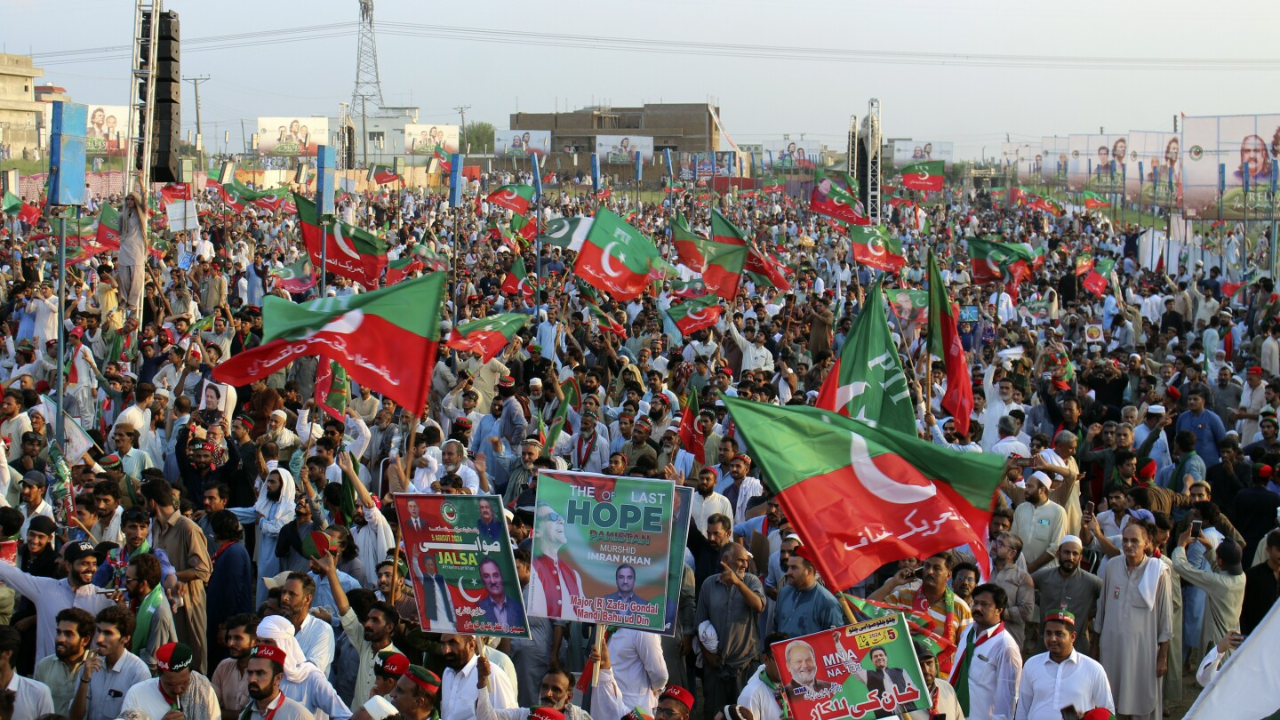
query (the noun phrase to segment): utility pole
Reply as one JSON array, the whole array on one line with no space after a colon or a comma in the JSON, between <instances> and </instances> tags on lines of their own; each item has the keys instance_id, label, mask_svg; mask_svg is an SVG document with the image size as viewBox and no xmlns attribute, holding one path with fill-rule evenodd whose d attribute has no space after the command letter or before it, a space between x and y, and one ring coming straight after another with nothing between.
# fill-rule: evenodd
<instances>
[{"instance_id":1,"label":"utility pole","mask_svg":"<svg viewBox=\"0 0 1280 720\"><path fill-rule=\"evenodd\" d=\"M368 143L367 120L367 96L361 96L362 132L364 136L361 140L361 144L363 160L363 165L367 170L368 166Z\"/></svg>"},{"instance_id":2,"label":"utility pole","mask_svg":"<svg viewBox=\"0 0 1280 720\"><path fill-rule=\"evenodd\" d=\"M202 168L204 165L204 158L202 134L201 113L201 109L199 93L199 85L207 81L211 78L207 75L193 78L184 78L184 82L192 82L195 96L196 112L196 144Z\"/></svg>"},{"instance_id":3,"label":"utility pole","mask_svg":"<svg viewBox=\"0 0 1280 720\"><path fill-rule=\"evenodd\" d=\"M472 106L459 106L454 109L460 113L461 121L459 143L459 152L467 152L465 139L466 137L466 132L465 113Z\"/></svg>"}]
</instances>

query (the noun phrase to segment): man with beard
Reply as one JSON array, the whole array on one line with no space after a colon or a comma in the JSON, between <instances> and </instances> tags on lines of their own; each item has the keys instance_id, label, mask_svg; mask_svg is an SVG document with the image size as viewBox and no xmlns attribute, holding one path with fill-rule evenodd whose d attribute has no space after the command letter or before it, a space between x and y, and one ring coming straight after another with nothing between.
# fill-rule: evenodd
<instances>
[{"instance_id":1,"label":"man with beard","mask_svg":"<svg viewBox=\"0 0 1280 720\"><path fill-rule=\"evenodd\" d=\"M492 707L499 709L516 708L516 695L505 672L492 675L485 683L479 676L478 663L479 657L476 653L475 637L467 635L446 634L441 637L441 648L446 669L443 676L440 707L441 717L453 720L477 720L476 709L479 694L486 694Z\"/></svg>"},{"instance_id":2,"label":"man with beard","mask_svg":"<svg viewBox=\"0 0 1280 720\"><path fill-rule=\"evenodd\" d=\"M606 438L601 438L598 429L598 414L596 410L584 408L580 421L579 432L572 435L569 440L571 469L600 474L608 463L609 445Z\"/></svg>"},{"instance_id":3,"label":"man with beard","mask_svg":"<svg viewBox=\"0 0 1280 720\"><path fill-rule=\"evenodd\" d=\"M34 678L49 687L54 705L54 712L66 715L76 694L76 687L80 680L81 672L94 629L94 616L78 608L67 608L57 614L57 632L55 642L55 654L41 659L35 667Z\"/></svg>"},{"instance_id":4,"label":"man with beard","mask_svg":"<svg viewBox=\"0 0 1280 720\"><path fill-rule=\"evenodd\" d=\"M278 409L271 412L267 420L267 429L262 440L273 442L277 445L278 453L282 463L287 465L293 453L301 444L297 435L287 425L288 416L285 410Z\"/></svg>"},{"instance_id":5,"label":"man with beard","mask_svg":"<svg viewBox=\"0 0 1280 720\"><path fill-rule=\"evenodd\" d=\"M221 707L209 681L204 675L192 670L193 650L183 643L169 643L159 648L156 653L159 676L132 687L125 696L121 713L124 718L131 711L138 712L144 717L172 720L218 720L221 716Z\"/></svg>"},{"instance_id":6,"label":"man with beard","mask_svg":"<svg viewBox=\"0 0 1280 720\"><path fill-rule=\"evenodd\" d=\"M516 447L525 436L528 422L524 414L523 409L515 396L515 379L509 376L503 376L497 384L498 396L502 399L503 407L497 430L498 435L511 447Z\"/></svg>"},{"instance_id":7,"label":"man with beard","mask_svg":"<svg viewBox=\"0 0 1280 720\"><path fill-rule=\"evenodd\" d=\"M259 619L256 614L243 614L229 618L225 624L225 640L228 657L220 662L210 679L224 712L224 718L237 718L244 707L248 705L250 699L247 690L247 673L249 657L257 642L256 632Z\"/></svg>"},{"instance_id":8,"label":"man with beard","mask_svg":"<svg viewBox=\"0 0 1280 720\"><path fill-rule=\"evenodd\" d=\"M476 720L524 720L528 718L549 718L553 716L538 711L548 708L559 712L565 720L590 720L590 715L583 709L571 703L574 690L574 678L571 672L559 668L548 671L542 678L539 690L539 706L535 708L525 708L519 707L498 710L494 708L487 692L478 692L475 713ZM491 670L489 660L484 655L477 659L477 677L478 689L482 690L488 687Z\"/></svg>"},{"instance_id":9,"label":"man with beard","mask_svg":"<svg viewBox=\"0 0 1280 720\"><path fill-rule=\"evenodd\" d=\"M787 581L778 592L777 605L773 614L774 629L790 637L804 636L846 624L837 600L818 580L816 569L811 561L799 554L789 556L786 572Z\"/></svg>"},{"instance_id":10,"label":"man with beard","mask_svg":"<svg viewBox=\"0 0 1280 720\"><path fill-rule=\"evenodd\" d=\"M1001 619L1008 605L1009 597L1001 585L993 582L978 586L973 592L972 614L974 621L963 634L950 675L951 682L966 717L981 720L1012 717L1017 700L1017 692L1022 666L1022 659L1017 639L1008 631Z\"/></svg>"},{"instance_id":11,"label":"man with beard","mask_svg":"<svg viewBox=\"0 0 1280 720\"><path fill-rule=\"evenodd\" d=\"M408 582L408 574L407 567L402 556L397 560L388 559L378 564L377 571L378 583L376 595L378 600L389 602L403 618L412 618L416 616L416 602L412 586Z\"/></svg>"},{"instance_id":12,"label":"man with beard","mask_svg":"<svg viewBox=\"0 0 1280 720\"><path fill-rule=\"evenodd\" d=\"M316 583L310 574L299 572L290 572L281 587L280 603L281 615L292 624L297 643L303 650L306 659L327 674L334 657L335 643L332 627L312 614L311 609L316 594Z\"/></svg>"},{"instance_id":13,"label":"man with beard","mask_svg":"<svg viewBox=\"0 0 1280 720\"><path fill-rule=\"evenodd\" d=\"M135 626L134 615L117 607L110 607L99 612L96 618L96 632L93 639L93 652L88 652L67 716L84 720L112 720L120 716L124 697L131 687L150 679L150 672L144 662L129 650L131 639Z\"/></svg>"},{"instance_id":14,"label":"man with beard","mask_svg":"<svg viewBox=\"0 0 1280 720\"><path fill-rule=\"evenodd\" d=\"M53 713L53 705L49 689L41 683L20 675L14 665L21 645L21 636L18 630L9 626L0 626L0 686L13 694L12 699L5 704L12 703L11 717L25 720L29 720Z\"/></svg>"},{"instance_id":15,"label":"man with beard","mask_svg":"<svg viewBox=\"0 0 1280 720\"><path fill-rule=\"evenodd\" d=\"M720 556L721 572L706 579L700 586L695 622L699 628L705 620L710 622L718 638L718 647L713 651L703 645L703 659L706 664L703 675L708 707L719 707L736 700L754 668L749 665L759 654L758 628L759 616L766 608L764 591L760 580L749 572L749 554L743 546L727 540ZM724 531L727 535L731 530L726 524Z\"/></svg>"},{"instance_id":16,"label":"man with beard","mask_svg":"<svg viewBox=\"0 0 1280 720\"><path fill-rule=\"evenodd\" d=\"M357 578L363 587L370 588L377 586L377 575L376 566L396 544L395 537L387 520L380 510L363 482L354 470L350 455L343 453L338 457L338 464L350 482L356 495L357 507L352 519L354 524L351 528L352 539L359 551L359 556L364 569L362 576ZM462 452L461 446L457 446L458 451Z\"/></svg>"},{"instance_id":17,"label":"man with beard","mask_svg":"<svg viewBox=\"0 0 1280 720\"><path fill-rule=\"evenodd\" d=\"M707 522L710 517L717 514L727 516L732 515L732 507L726 497L714 491L717 484L717 475L713 467L705 467L700 470L697 480L694 486L695 492L692 497L691 519L695 527L704 535L707 531Z\"/></svg>"},{"instance_id":18,"label":"man with beard","mask_svg":"<svg viewBox=\"0 0 1280 720\"><path fill-rule=\"evenodd\" d=\"M648 417L651 423L652 429L651 434L658 437L662 437L673 422L670 410L671 402L665 394L655 394L651 402Z\"/></svg>"},{"instance_id":19,"label":"man with beard","mask_svg":"<svg viewBox=\"0 0 1280 720\"><path fill-rule=\"evenodd\" d=\"M81 541L67 544L62 550L63 560L68 570L66 579L33 576L8 563L0 563L0 581L11 587L32 603L37 613L36 636L36 657L42 658L54 654L57 628L56 616L64 609L74 607L95 613L115 604L109 597L99 594L92 582L98 562L93 544Z\"/></svg>"},{"instance_id":20,"label":"man with beard","mask_svg":"<svg viewBox=\"0 0 1280 720\"><path fill-rule=\"evenodd\" d=\"M194 657L193 666L198 673L204 670L206 658L205 650L207 614L205 585L210 576L212 566L208 552L208 544L197 523L179 513L173 488L166 480L158 479L146 483L141 490L149 511L155 519L154 546L165 551L174 567L184 600L175 617L179 634L191 646Z\"/></svg>"},{"instance_id":21,"label":"man with beard","mask_svg":"<svg viewBox=\"0 0 1280 720\"><path fill-rule=\"evenodd\" d=\"M1062 538L1057 547L1057 566L1040 568L1032 577L1040 596L1039 606L1044 614L1066 608L1075 617L1089 620L1083 623L1085 631L1075 633L1075 650L1087 654L1090 646L1090 633L1088 627L1096 611L1097 601L1102 591L1102 581L1095 575L1080 567L1083 545L1080 539L1072 534Z\"/></svg>"},{"instance_id":22,"label":"man with beard","mask_svg":"<svg viewBox=\"0 0 1280 720\"><path fill-rule=\"evenodd\" d=\"M297 702L285 696L279 688L283 679L283 669L286 658L284 649L269 645L259 645L254 648L250 656L246 673L248 694L253 701L239 717L243 720L314 720L314 715Z\"/></svg>"},{"instance_id":23,"label":"man with beard","mask_svg":"<svg viewBox=\"0 0 1280 720\"><path fill-rule=\"evenodd\" d=\"M490 488L486 478L484 478L485 462L481 460L481 465L473 469L467 464L467 455L464 444L458 440L447 440L441 448L441 476L449 474L456 474L462 479L464 487L473 495L481 494L481 491L488 492ZM477 459L485 457L481 455Z\"/></svg>"},{"instance_id":24,"label":"man with beard","mask_svg":"<svg viewBox=\"0 0 1280 720\"><path fill-rule=\"evenodd\" d=\"M353 697L355 701L361 703L369 697L376 681L374 670L375 660L381 651L400 652L392 643L391 637L400 621L399 613L386 601L375 601L370 607L363 622L357 617L339 580L335 559L332 554L326 554L312 562L313 568L327 576L337 612L344 632L358 654L359 662Z\"/></svg>"},{"instance_id":25,"label":"man with beard","mask_svg":"<svg viewBox=\"0 0 1280 720\"><path fill-rule=\"evenodd\" d=\"M518 459L502 451L502 439L490 436L489 440L495 454L499 460L499 464L507 469L508 482L503 497L504 505L510 507L518 500L524 491L533 487L536 481L535 463L541 454L543 445L538 439L531 437L524 440L520 447L520 454Z\"/></svg>"},{"instance_id":26,"label":"man with beard","mask_svg":"<svg viewBox=\"0 0 1280 720\"><path fill-rule=\"evenodd\" d=\"M631 439L623 444L620 451L627 460L627 472L631 473L635 472L637 466L643 458L648 458L656 467L657 453L655 448L649 441L653 427L652 422L648 416L642 416L635 421L632 431Z\"/></svg>"},{"instance_id":27,"label":"man with beard","mask_svg":"<svg viewBox=\"0 0 1280 720\"><path fill-rule=\"evenodd\" d=\"M494 511L492 502L487 499L482 499L477 502L479 517L477 527L481 538L490 541L498 541L507 536L506 524L497 517Z\"/></svg>"},{"instance_id":28,"label":"man with beard","mask_svg":"<svg viewBox=\"0 0 1280 720\"><path fill-rule=\"evenodd\" d=\"M408 670L399 680L386 698L393 706L403 720L426 720L437 717L455 717L450 715L438 715L437 710L441 707L440 698L441 683L439 677L429 670L416 665L409 665Z\"/></svg>"}]
</instances>

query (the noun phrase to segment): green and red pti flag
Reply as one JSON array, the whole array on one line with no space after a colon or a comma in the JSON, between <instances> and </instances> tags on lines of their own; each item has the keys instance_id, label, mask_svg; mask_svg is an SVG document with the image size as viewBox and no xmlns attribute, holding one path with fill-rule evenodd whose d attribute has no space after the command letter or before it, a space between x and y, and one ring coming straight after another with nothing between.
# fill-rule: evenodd
<instances>
[{"instance_id":1,"label":"green and red pti flag","mask_svg":"<svg viewBox=\"0 0 1280 720\"><path fill-rule=\"evenodd\" d=\"M433 158L438 161L441 171L445 173L451 173L452 167L449 157L438 144L433 151Z\"/></svg>"},{"instance_id":2,"label":"green and red pti flag","mask_svg":"<svg viewBox=\"0 0 1280 720\"><path fill-rule=\"evenodd\" d=\"M294 197L304 241L312 260L318 267L321 263L321 249L322 235L327 246L327 265L323 270L358 282L368 290L377 289L379 279L388 262L386 242L366 231L335 220L326 233L322 230L314 202L295 193Z\"/></svg>"},{"instance_id":3,"label":"green and red pti flag","mask_svg":"<svg viewBox=\"0 0 1280 720\"><path fill-rule=\"evenodd\" d=\"M666 312L685 338L700 330L709 327L717 323L724 309L719 305L717 296L709 294L702 297L689 299L682 302L672 304Z\"/></svg>"},{"instance_id":4,"label":"green and red pti flag","mask_svg":"<svg viewBox=\"0 0 1280 720\"><path fill-rule=\"evenodd\" d=\"M598 325L604 329L616 335L624 342L627 338L625 328L599 306L595 302L587 301L584 306L590 316L597 321Z\"/></svg>"},{"instance_id":5,"label":"green and red pti flag","mask_svg":"<svg viewBox=\"0 0 1280 720\"><path fill-rule=\"evenodd\" d=\"M388 262L385 280L385 286L395 285L409 277L412 273L424 270L425 266L420 256L414 255L415 256L404 257Z\"/></svg>"},{"instance_id":6,"label":"green and red pti flag","mask_svg":"<svg viewBox=\"0 0 1280 720\"><path fill-rule=\"evenodd\" d=\"M192 199L191 185L183 183L169 183L161 188L160 195L165 203Z\"/></svg>"},{"instance_id":7,"label":"green and red pti flag","mask_svg":"<svg viewBox=\"0 0 1280 720\"><path fill-rule=\"evenodd\" d=\"M1105 296L1108 283L1116 263L1114 259L1107 258L1098 260L1095 266L1086 276L1082 284L1084 288L1095 295L1101 297Z\"/></svg>"},{"instance_id":8,"label":"green and red pti flag","mask_svg":"<svg viewBox=\"0 0 1280 720\"><path fill-rule=\"evenodd\" d=\"M861 211L861 203L854 195L820 170L815 170L815 185L810 198L810 209L814 212L853 225L867 225L870 221Z\"/></svg>"},{"instance_id":9,"label":"green and red pti flag","mask_svg":"<svg viewBox=\"0 0 1280 720\"><path fill-rule=\"evenodd\" d=\"M501 287L501 291L509 295L520 294L525 300L533 300L535 293L535 288L529 280L523 257L518 254L514 260L510 270L506 275Z\"/></svg>"},{"instance_id":10,"label":"green and red pti flag","mask_svg":"<svg viewBox=\"0 0 1280 720\"><path fill-rule=\"evenodd\" d=\"M958 330L958 312L949 295L938 268L934 253L930 249L928 261L929 303L929 326L928 333L930 353L942 359L944 363L947 388L941 404L953 417L957 432L967 436L974 404L972 381L963 347Z\"/></svg>"},{"instance_id":11,"label":"green and red pti flag","mask_svg":"<svg viewBox=\"0 0 1280 720\"><path fill-rule=\"evenodd\" d=\"M785 192L786 186L785 182L775 177L770 177L763 180L761 186L761 190L766 193L780 193Z\"/></svg>"},{"instance_id":12,"label":"green and red pti flag","mask_svg":"<svg viewBox=\"0 0 1280 720\"><path fill-rule=\"evenodd\" d=\"M705 261L702 251L703 247L708 241L692 231L686 219L681 212L677 211L671 222L673 243L677 254L678 261L692 269L700 269Z\"/></svg>"},{"instance_id":13,"label":"green and red pti flag","mask_svg":"<svg viewBox=\"0 0 1280 720\"><path fill-rule=\"evenodd\" d=\"M989 238L970 238L966 240L971 261L973 274L973 282L978 283L1003 282L1007 280L1019 280L1018 274L1029 276L1029 269L1036 267L1038 263L1043 263L1043 256L1039 255L1026 244L1018 243L1007 243ZM1013 268L1019 261L1027 271L1020 269L1016 272Z\"/></svg>"},{"instance_id":14,"label":"green and red pti flag","mask_svg":"<svg viewBox=\"0 0 1280 720\"><path fill-rule=\"evenodd\" d=\"M751 277L752 282L758 286L771 286L783 292L789 292L791 288L788 276L791 270L758 247L751 247L743 270Z\"/></svg>"},{"instance_id":15,"label":"green and red pti flag","mask_svg":"<svg viewBox=\"0 0 1280 720\"><path fill-rule=\"evenodd\" d=\"M905 258L900 241L882 226L850 226L849 233L852 253L856 261L864 265L887 272L895 273L901 269L905 263Z\"/></svg>"},{"instance_id":16,"label":"green and red pti flag","mask_svg":"<svg viewBox=\"0 0 1280 720\"><path fill-rule=\"evenodd\" d=\"M901 171L901 181L903 186L909 189L927 191L942 191L944 182L944 161L919 161L906 164Z\"/></svg>"},{"instance_id":17,"label":"green and red pti flag","mask_svg":"<svg viewBox=\"0 0 1280 720\"><path fill-rule=\"evenodd\" d=\"M1082 276L1092 271L1095 266L1095 261L1091 252L1082 252L1076 257L1075 270L1076 276Z\"/></svg>"},{"instance_id":18,"label":"green and red pti flag","mask_svg":"<svg viewBox=\"0 0 1280 720\"><path fill-rule=\"evenodd\" d=\"M269 276L275 278L277 286L290 294L306 292L317 284L317 278L314 267L309 259L303 258L297 262L280 268L273 268L268 271Z\"/></svg>"},{"instance_id":19,"label":"green and red pti flag","mask_svg":"<svg viewBox=\"0 0 1280 720\"><path fill-rule=\"evenodd\" d=\"M375 184L382 185L398 182L404 182L398 174L394 172L393 168L386 166L380 165L375 167L374 176Z\"/></svg>"},{"instance_id":20,"label":"green and red pti flag","mask_svg":"<svg viewBox=\"0 0 1280 720\"><path fill-rule=\"evenodd\" d=\"M650 240L616 214L606 209L599 209L575 261L574 272L592 286L611 295L615 299L625 301L634 299L644 293L650 281L650 271L661 259L659 252Z\"/></svg>"},{"instance_id":21,"label":"green and red pti flag","mask_svg":"<svg viewBox=\"0 0 1280 720\"><path fill-rule=\"evenodd\" d=\"M1086 209L1095 209L1111 207L1111 204L1101 195L1092 191L1084 191L1083 195Z\"/></svg>"},{"instance_id":22,"label":"green and red pti flag","mask_svg":"<svg viewBox=\"0 0 1280 720\"><path fill-rule=\"evenodd\" d=\"M519 215L527 215L534 197L534 189L531 185L517 184L503 186L489 194L487 199L490 204L508 209Z\"/></svg>"},{"instance_id":23,"label":"green and red pti flag","mask_svg":"<svg viewBox=\"0 0 1280 720\"><path fill-rule=\"evenodd\" d=\"M839 357L829 371L819 391L816 407L860 420L874 426L891 428L906 433L915 432L915 412L905 374L886 319L881 283L877 282L868 294L865 309L855 319Z\"/></svg>"},{"instance_id":24,"label":"green and red pti flag","mask_svg":"<svg viewBox=\"0 0 1280 720\"><path fill-rule=\"evenodd\" d=\"M445 297L446 273L433 273L386 288L344 297L323 298L298 305L274 296L268 296L263 305L264 328L263 345L235 355L216 367L212 376L220 382L241 386L280 370L299 355L314 354L342 363L352 380L390 398L419 414L425 410L432 375L422 369L434 367L439 341L440 308Z\"/></svg>"},{"instance_id":25,"label":"green and red pti flag","mask_svg":"<svg viewBox=\"0 0 1280 720\"><path fill-rule=\"evenodd\" d=\"M336 361L321 358L316 371L313 396L317 407L335 420L344 423L347 404L350 399L350 383L345 369Z\"/></svg>"},{"instance_id":26,"label":"green and red pti flag","mask_svg":"<svg viewBox=\"0 0 1280 720\"><path fill-rule=\"evenodd\" d=\"M678 428L678 434L680 441L681 447L691 453L697 462L705 464L705 452L706 436L698 424L699 402L697 392L689 392L688 401Z\"/></svg>"},{"instance_id":27,"label":"green and red pti flag","mask_svg":"<svg viewBox=\"0 0 1280 720\"><path fill-rule=\"evenodd\" d=\"M524 314L508 313L494 315L467 322L454 327L446 343L448 347L461 351L474 352L481 355L482 362L487 363L500 352L529 320L529 316Z\"/></svg>"},{"instance_id":28,"label":"green and red pti flag","mask_svg":"<svg viewBox=\"0 0 1280 720\"><path fill-rule=\"evenodd\" d=\"M0 211L8 215L17 215L21 210L24 203L19 197L6 190L3 195L2 200L0 200Z\"/></svg>"},{"instance_id":29,"label":"green and red pti flag","mask_svg":"<svg viewBox=\"0 0 1280 720\"><path fill-rule=\"evenodd\" d=\"M1003 471L1003 458L986 453L958 453L895 430L880 428L823 410L799 406L784 407L721 396L733 420L746 441L770 491L776 495L788 518L803 540L807 552L830 587L852 587L886 564L908 557L924 557L968 543L982 566L987 567L985 534Z\"/></svg>"},{"instance_id":30,"label":"green and red pti flag","mask_svg":"<svg viewBox=\"0 0 1280 720\"><path fill-rule=\"evenodd\" d=\"M100 211L97 221L97 227L95 239L97 244L108 250L120 250L120 214L113 206L104 203Z\"/></svg>"}]
</instances>

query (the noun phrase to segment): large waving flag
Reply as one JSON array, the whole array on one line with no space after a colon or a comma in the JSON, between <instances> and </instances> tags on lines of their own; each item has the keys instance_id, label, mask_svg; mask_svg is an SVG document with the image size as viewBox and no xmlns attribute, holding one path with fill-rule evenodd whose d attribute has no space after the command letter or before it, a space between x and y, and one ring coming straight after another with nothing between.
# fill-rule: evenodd
<instances>
[{"instance_id":1,"label":"large waving flag","mask_svg":"<svg viewBox=\"0 0 1280 720\"><path fill-rule=\"evenodd\" d=\"M943 360L947 387L941 403L942 407L952 414L957 432L967 436L974 404L972 381L962 343L959 336L957 310L941 278L934 253L930 250L928 259L929 325L928 336L930 340L929 352Z\"/></svg>"},{"instance_id":2,"label":"large waving flag","mask_svg":"<svg viewBox=\"0 0 1280 720\"><path fill-rule=\"evenodd\" d=\"M299 355L314 354L343 364L352 380L396 401L417 414L425 409L438 347L440 310L445 296L446 273L433 273L383 289L339 298L322 298L298 305L274 296L267 296L263 307L264 325L263 345L233 356L215 368L212 375L220 382L241 386L280 370Z\"/></svg>"},{"instance_id":3,"label":"large waving flag","mask_svg":"<svg viewBox=\"0 0 1280 720\"><path fill-rule=\"evenodd\" d=\"M868 294L865 309L855 319L839 357L829 371L821 387L816 403L817 407L851 417L877 427L886 427L906 433L914 433L916 429L915 412L906 378L897 349L894 344L885 313L881 283L877 283Z\"/></svg>"},{"instance_id":4,"label":"large waving flag","mask_svg":"<svg viewBox=\"0 0 1280 720\"><path fill-rule=\"evenodd\" d=\"M479 352L482 363L487 363L500 352L529 320L529 315L515 313L507 313L494 315L466 322L454 327L446 343L448 347L461 351Z\"/></svg>"},{"instance_id":5,"label":"large waving flag","mask_svg":"<svg viewBox=\"0 0 1280 720\"><path fill-rule=\"evenodd\" d=\"M928 191L942 191L944 183L944 161L918 161L906 164L901 170L901 181L903 186L909 189Z\"/></svg>"},{"instance_id":6,"label":"large waving flag","mask_svg":"<svg viewBox=\"0 0 1280 720\"><path fill-rule=\"evenodd\" d=\"M487 199L490 204L508 209L519 215L527 215L534 196L535 189L531 185L515 184L502 186L488 195Z\"/></svg>"},{"instance_id":7,"label":"large waving flag","mask_svg":"<svg viewBox=\"0 0 1280 720\"><path fill-rule=\"evenodd\" d=\"M661 265L661 256L651 241L616 214L601 208L597 213L575 261L574 272L592 286L618 300L631 300L641 295L649 285L651 269Z\"/></svg>"},{"instance_id":8,"label":"large waving flag","mask_svg":"<svg viewBox=\"0 0 1280 720\"><path fill-rule=\"evenodd\" d=\"M990 519L1003 469L1003 458L985 453L959 453L895 430L874 426L820 409L797 406L784 407L721 396L745 440L769 490L776 494L788 518L806 545L806 556L816 564L829 588L844 588L856 585L885 564L909 557L923 557L969 543L982 567L987 567L985 529Z\"/></svg>"},{"instance_id":9,"label":"large waving flag","mask_svg":"<svg viewBox=\"0 0 1280 720\"><path fill-rule=\"evenodd\" d=\"M849 190L833 180L820 170L815 170L815 185L810 198L810 209L814 212L853 225L867 225L870 221L864 214L861 203Z\"/></svg>"},{"instance_id":10,"label":"large waving flag","mask_svg":"<svg viewBox=\"0 0 1280 720\"><path fill-rule=\"evenodd\" d=\"M314 268L309 258L303 258L297 262L280 268L272 268L268 270L269 276L275 278L277 286L289 293L303 293L315 286L318 283Z\"/></svg>"},{"instance_id":11,"label":"large waving flag","mask_svg":"<svg viewBox=\"0 0 1280 720\"><path fill-rule=\"evenodd\" d=\"M897 272L902 268L906 260L900 241L882 226L850 226L849 233L852 253L857 262L887 272Z\"/></svg>"},{"instance_id":12,"label":"large waving flag","mask_svg":"<svg viewBox=\"0 0 1280 720\"><path fill-rule=\"evenodd\" d=\"M314 203L295 193L294 199L297 209L304 241L313 262L317 267L321 265L321 239L323 234L327 246L327 265L324 270L358 282L368 290L377 289L379 279L388 262L386 242L366 231L335 220L327 233L323 233Z\"/></svg>"},{"instance_id":13,"label":"large waving flag","mask_svg":"<svg viewBox=\"0 0 1280 720\"><path fill-rule=\"evenodd\" d=\"M682 336L687 337L700 330L711 326L717 323L723 311L718 302L719 297L709 294L701 297L689 299L682 302L672 304L666 311L671 320L679 330Z\"/></svg>"}]
</instances>

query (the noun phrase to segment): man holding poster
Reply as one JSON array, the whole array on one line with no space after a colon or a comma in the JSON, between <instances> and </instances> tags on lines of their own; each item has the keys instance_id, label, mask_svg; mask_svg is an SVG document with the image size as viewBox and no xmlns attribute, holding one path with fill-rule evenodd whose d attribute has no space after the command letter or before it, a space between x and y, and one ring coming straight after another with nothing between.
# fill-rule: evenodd
<instances>
[{"instance_id":1,"label":"man holding poster","mask_svg":"<svg viewBox=\"0 0 1280 720\"><path fill-rule=\"evenodd\" d=\"M405 520L402 527L422 630L430 632L529 638L528 624L523 605L518 596L507 593L507 588L519 588L519 581L509 536L505 531L497 537L482 531L486 518L481 506L486 503L491 509L499 500L490 496L399 494L394 495L398 512Z\"/></svg>"},{"instance_id":2,"label":"man holding poster","mask_svg":"<svg viewBox=\"0 0 1280 720\"><path fill-rule=\"evenodd\" d=\"M674 488L671 482L573 472L543 471L539 473L536 504L529 612L535 616L662 631L665 625Z\"/></svg>"}]
</instances>

